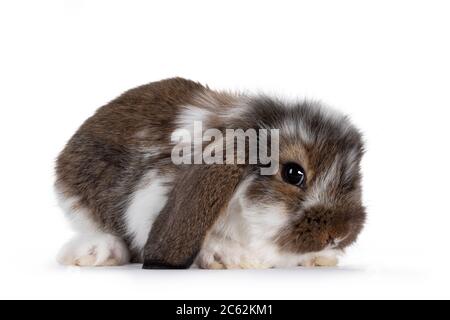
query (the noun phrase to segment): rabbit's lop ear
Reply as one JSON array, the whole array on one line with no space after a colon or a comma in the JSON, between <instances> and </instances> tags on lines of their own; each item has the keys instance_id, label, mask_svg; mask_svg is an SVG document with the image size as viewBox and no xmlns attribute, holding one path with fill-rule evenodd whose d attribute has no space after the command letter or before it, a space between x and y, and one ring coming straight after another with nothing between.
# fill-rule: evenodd
<instances>
[{"instance_id":1,"label":"rabbit's lop ear","mask_svg":"<svg viewBox=\"0 0 450 320\"><path fill-rule=\"evenodd\" d=\"M189 268L193 263L200 250L207 233L217 219L220 213L224 211L243 175L244 168L236 165L189 165L180 176L176 177L173 190L169 195L168 202L154 223L144 250L144 269L153 269L174 268L178 269Z\"/></svg>"}]
</instances>

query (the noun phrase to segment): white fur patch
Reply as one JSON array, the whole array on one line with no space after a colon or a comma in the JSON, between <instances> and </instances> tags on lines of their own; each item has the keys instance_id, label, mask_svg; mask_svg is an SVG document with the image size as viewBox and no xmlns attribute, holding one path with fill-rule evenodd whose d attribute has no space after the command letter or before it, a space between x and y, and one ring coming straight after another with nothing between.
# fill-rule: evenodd
<instances>
[{"instance_id":1,"label":"white fur patch","mask_svg":"<svg viewBox=\"0 0 450 320\"><path fill-rule=\"evenodd\" d=\"M335 201L332 196L328 190L331 188L332 184L339 180L339 159L336 159L330 167L322 174L317 178L315 183L309 192L303 204L305 210L319 204L326 205L332 205Z\"/></svg>"},{"instance_id":2,"label":"white fur patch","mask_svg":"<svg viewBox=\"0 0 450 320\"><path fill-rule=\"evenodd\" d=\"M176 143L176 145L172 150L172 158L175 154L179 156L179 151L183 149L182 162L180 158L180 162L187 163L191 163L192 159L196 163L202 163L202 152L203 134L207 127L206 125L209 118L213 115L213 111L200 107L191 105L181 106L181 110L175 119L176 129L171 134L171 139L172 143ZM180 164L178 161L171 160L175 163Z\"/></svg>"},{"instance_id":3,"label":"white fur patch","mask_svg":"<svg viewBox=\"0 0 450 320\"><path fill-rule=\"evenodd\" d=\"M298 123L291 119L285 119L281 126L281 133L286 135L294 139L295 139L300 136L301 141L306 144L310 144L314 142L314 137L312 133L306 127L302 122Z\"/></svg>"},{"instance_id":4,"label":"white fur patch","mask_svg":"<svg viewBox=\"0 0 450 320\"><path fill-rule=\"evenodd\" d=\"M194 122L202 122L204 130L206 128L204 124L213 114L213 112L204 108L199 107L190 105L186 105L181 108L182 111L180 113L177 117L175 121L177 125L177 130L182 130L182 129L186 130L190 133L192 138L194 135Z\"/></svg>"},{"instance_id":5,"label":"white fur patch","mask_svg":"<svg viewBox=\"0 0 450 320\"><path fill-rule=\"evenodd\" d=\"M145 245L153 223L164 206L167 200L167 194L170 187L166 184L171 181L168 178L159 176L157 170L151 170L142 178L137 189L134 193L130 204L125 214L126 229L132 240L132 244L135 249L141 250Z\"/></svg>"}]
</instances>

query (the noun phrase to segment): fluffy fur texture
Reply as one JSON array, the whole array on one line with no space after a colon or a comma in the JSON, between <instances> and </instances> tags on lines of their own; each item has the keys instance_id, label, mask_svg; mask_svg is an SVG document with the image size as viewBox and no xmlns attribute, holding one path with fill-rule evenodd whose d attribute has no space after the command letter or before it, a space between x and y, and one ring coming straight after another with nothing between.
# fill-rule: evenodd
<instances>
[{"instance_id":1,"label":"fluffy fur texture","mask_svg":"<svg viewBox=\"0 0 450 320\"><path fill-rule=\"evenodd\" d=\"M365 211L361 201L361 180L359 164L363 153L361 136L347 118L320 105L305 103L286 103L264 96L250 96L217 92L192 81L176 78L148 84L129 91L98 110L95 115L86 121L72 138L58 158L56 169L57 176L56 187L62 207L77 226L78 236L63 248L59 256L60 263L75 265L118 265L130 262L143 262L145 268L186 268L195 263L202 268L257 268L336 265L338 254L355 241L364 224ZM288 162L296 162L306 170L306 186L301 188L285 183L280 172L271 176L259 175L260 164L230 165L202 164L198 165L174 165L170 158L173 145L170 135L180 129L191 130L193 121L203 121L203 129L215 128L223 132L227 129L280 129L280 170Z\"/></svg>"}]
</instances>

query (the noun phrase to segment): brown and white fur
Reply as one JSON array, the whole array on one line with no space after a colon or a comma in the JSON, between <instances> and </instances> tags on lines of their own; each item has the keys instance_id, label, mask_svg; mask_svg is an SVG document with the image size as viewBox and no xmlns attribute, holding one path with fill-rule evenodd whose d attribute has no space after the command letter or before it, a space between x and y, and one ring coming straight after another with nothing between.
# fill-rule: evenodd
<instances>
[{"instance_id":1,"label":"brown and white fur","mask_svg":"<svg viewBox=\"0 0 450 320\"><path fill-rule=\"evenodd\" d=\"M143 262L145 268L187 268L194 265L204 268L261 268L303 266L333 266L337 264L337 256L349 245L354 242L364 223L365 211L361 201L360 170L359 165L363 152L361 136L346 117L317 104L301 103L285 103L268 97L216 92L195 82L179 78L174 78L152 83L130 90L101 108L79 128L58 158L56 168L57 180L55 185L59 202L76 229L77 236L62 248L58 258L63 265L98 266L121 265L131 262ZM297 162L305 169L307 180L304 189L283 182L280 172L270 176L259 175L258 165L229 165L211 164L176 165L171 162L172 132L181 129L192 130L192 124L195 120L203 122L205 128L280 129L280 169L287 162Z\"/></svg>"}]
</instances>

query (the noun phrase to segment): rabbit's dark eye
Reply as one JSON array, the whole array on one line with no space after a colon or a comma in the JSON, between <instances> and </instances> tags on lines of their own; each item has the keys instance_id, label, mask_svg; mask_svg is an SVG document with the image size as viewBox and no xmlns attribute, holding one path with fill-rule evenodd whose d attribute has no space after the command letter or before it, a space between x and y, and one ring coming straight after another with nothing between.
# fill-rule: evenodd
<instances>
[{"instance_id":1,"label":"rabbit's dark eye","mask_svg":"<svg viewBox=\"0 0 450 320\"><path fill-rule=\"evenodd\" d=\"M299 165L295 163L288 163L283 166L282 173L282 177L284 181L290 184L302 187L306 181L306 177L304 169Z\"/></svg>"}]
</instances>

